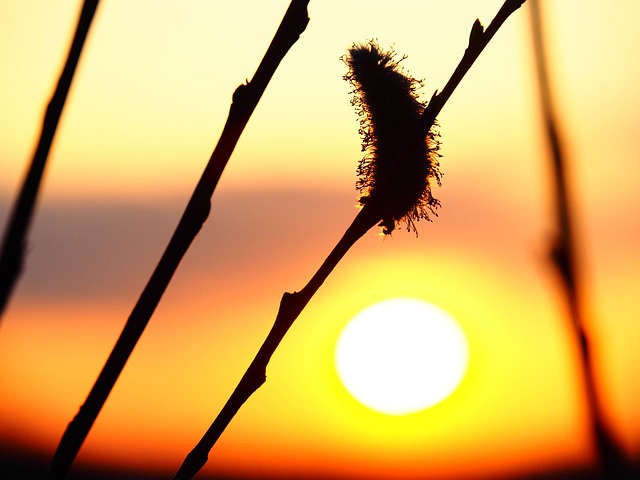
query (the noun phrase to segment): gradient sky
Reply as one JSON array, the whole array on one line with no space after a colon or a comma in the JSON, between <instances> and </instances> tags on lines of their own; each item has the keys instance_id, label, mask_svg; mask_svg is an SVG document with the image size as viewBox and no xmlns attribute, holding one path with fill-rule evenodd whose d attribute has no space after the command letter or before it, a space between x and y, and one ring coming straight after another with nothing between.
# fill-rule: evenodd
<instances>
[{"instance_id":1,"label":"gradient sky","mask_svg":"<svg viewBox=\"0 0 640 480\"><path fill-rule=\"evenodd\" d=\"M418 224L419 237L401 230L385 240L372 231L353 248L305 310L270 362L267 383L250 399L216 445L205 471L240 474L299 475L303 473L351 478L471 478L475 475L499 476L592 462L574 345L547 253L553 232L549 174L533 76L527 5L504 25L446 105L441 116L443 186L434 192L443 204L438 218ZM101 2L57 134L31 231L26 268L0 326L0 443L51 455L64 429L85 398L169 238L223 127L233 90L253 74L286 9L288 1L151 1ZM218 412L271 327L282 292L301 289L356 215L355 169L362 152L340 57L353 42L374 38L408 56L403 65L416 77L425 79L424 98L443 86L462 55L475 17L489 24L502 0L358 1L310 1L310 25L281 64L241 138L213 198L212 215L188 253L80 453L78 461L175 470ZM640 330L637 292L640 285L640 202L637 193L640 104L638 52L640 5L637 1L556 0L544 2L554 88L567 144L590 329L593 335L600 389L614 431L630 454L640 455ZM401 295L430 301L454 315L470 339L470 371L459 389L443 403L412 416L388 417L361 406L341 387L332 363L334 343L348 319L372 303ZM42 114L65 57L82 1L10 0L0 4L0 225L4 225L39 132Z\"/></svg>"}]
</instances>

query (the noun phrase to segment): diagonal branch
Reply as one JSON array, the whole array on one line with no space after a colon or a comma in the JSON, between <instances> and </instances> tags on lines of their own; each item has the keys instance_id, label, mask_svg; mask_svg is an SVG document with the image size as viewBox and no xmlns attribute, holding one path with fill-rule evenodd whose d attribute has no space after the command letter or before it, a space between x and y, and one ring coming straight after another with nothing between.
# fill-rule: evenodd
<instances>
[{"instance_id":1,"label":"diagonal branch","mask_svg":"<svg viewBox=\"0 0 640 480\"><path fill-rule=\"evenodd\" d=\"M485 30L478 19L474 22L470 35L469 43L458 65L447 83L440 93L435 92L424 111L418 124L416 133L412 136L412 140L405 145L401 155L406 155L408 151L414 150L419 143L423 140L433 126L438 115L466 74L487 45L502 25L526 0L506 0L490 24Z\"/></svg>"},{"instance_id":2,"label":"diagonal branch","mask_svg":"<svg viewBox=\"0 0 640 480\"><path fill-rule=\"evenodd\" d=\"M225 429L244 403L266 380L266 368L272 356L289 329L322 284L351 247L372 227L381 220L378 210L366 204L316 273L302 290L292 293L285 292L281 300L279 309L273 326L267 337L229 399L210 427L198 443L187 456L173 480L188 480L193 478L207 462L209 453Z\"/></svg>"},{"instance_id":3,"label":"diagonal branch","mask_svg":"<svg viewBox=\"0 0 640 480\"><path fill-rule=\"evenodd\" d=\"M209 215L211 196L243 130L280 62L308 25L307 5L309 0L292 0L276 33L252 80L236 88L228 118L220 138L167 247L128 319L120 336L87 398L76 416L68 426L53 457L47 479L51 480L64 478L113 387L167 287L181 260Z\"/></svg>"},{"instance_id":4,"label":"diagonal branch","mask_svg":"<svg viewBox=\"0 0 640 480\"><path fill-rule=\"evenodd\" d=\"M234 391L202 438L186 457L173 480L191 480L207 463L209 453L227 426L242 406L258 388L266 382L266 370L270 359L291 326L326 279L351 247L371 228L383 219L385 208L381 203L380 196L365 204L327 258L305 287L298 292L284 294L273 326L259 350ZM434 123L436 117L456 87L498 29L510 15L522 5L525 0L507 0L485 33L477 20L473 27L469 45L458 67L440 95L435 95L423 113L418 126L412 134L410 140L402 149L395 162L395 166L386 182L393 182L393 176L399 165L406 164L403 157L410 156L418 144L424 140Z\"/></svg>"},{"instance_id":5,"label":"diagonal branch","mask_svg":"<svg viewBox=\"0 0 640 480\"><path fill-rule=\"evenodd\" d=\"M8 301L23 267L25 247L27 243L27 235L35 207L39 189L49 154L80 56L98 4L98 0L85 0L78 20L76 29L68 55L54 92L46 110L39 140L26 176L17 199L8 224L0 254L0 319Z\"/></svg>"}]
</instances>

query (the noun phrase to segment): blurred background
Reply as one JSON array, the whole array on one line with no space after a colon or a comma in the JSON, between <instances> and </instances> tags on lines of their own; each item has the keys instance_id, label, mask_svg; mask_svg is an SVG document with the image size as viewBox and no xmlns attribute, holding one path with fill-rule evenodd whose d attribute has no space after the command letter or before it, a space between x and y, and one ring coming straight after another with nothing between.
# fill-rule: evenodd
<instances>
[{"instance_id":1,"label":"blurred background","mask_svg":"<svg viewBox=\"0 0 640 480\"><path fill-rule=\"evenodd\" d=\"M370 232L349 253L307 307L271 361L267 382L245 405L215 447L203 474L221 478L461 479L506 478L589 471L594 465L576 351L548 250L554 231L550 174L535 81L527 4L507 20L440 114L443 185L434 192L443 204L435 221L418 223L419 236L399 229L388 239ZM51 154L29 238L26 266L0 325L0 449L5 472L42 473L65 428L83 402L174 229L225 123L233 89L252 77L288 5L288 1L241 0L236 2L136 0L101 2L83 52ZM357 214L355 182L361 143L341 56L351 44L373 38L409 57L402 63L414 77L425 78L424 99L444 86L466 47L474 19L488 26L503 0L358 1L310 1L310 25L281 64L245 130L214 195L212 213L181 266L78 456L75 473L170 477L218 413L272 325L283 292L301 289ZM553 85L568 149L570 188L576 212L577 238L598 383L607 418L629 456L640 457L640 365L637 291L640 284L640 201L637 190L640 125L640 67L638 61L640 3L633 0L542 1ZM357 313L375 302L399 296L428 300L451 314L465 331L470 345L470 368L459 389L442 403L416 414L392 417L377 413L356 402L339 383L332 360L340 329ZM0 3L0 226L3 230L39 134L43 113L65 59L82 1L11 0Z\"/></svg>"}]
</instances>

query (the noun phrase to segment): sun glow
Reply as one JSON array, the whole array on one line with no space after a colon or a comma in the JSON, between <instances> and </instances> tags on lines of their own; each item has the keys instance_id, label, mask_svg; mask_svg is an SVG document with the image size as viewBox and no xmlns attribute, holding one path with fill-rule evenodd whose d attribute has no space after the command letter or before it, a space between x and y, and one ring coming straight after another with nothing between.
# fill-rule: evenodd
<instances>
[{"instance_id":1,"label":"sun glow","mask_svg":"<svg viewBox=\"0 0 640 480\"><path fill-rule=\"evenodd\" d=\"M396 298L375 304L365 309L355 316L343 330L336 345L335 358L336 369L342 382L353 397L369 408L390 415L403 415L417 412L437 404L446 398L458 387L466 372L469 359L468 345L463 331L452 317L438 307L418 299Z\"/></svg>"}]
</instances>

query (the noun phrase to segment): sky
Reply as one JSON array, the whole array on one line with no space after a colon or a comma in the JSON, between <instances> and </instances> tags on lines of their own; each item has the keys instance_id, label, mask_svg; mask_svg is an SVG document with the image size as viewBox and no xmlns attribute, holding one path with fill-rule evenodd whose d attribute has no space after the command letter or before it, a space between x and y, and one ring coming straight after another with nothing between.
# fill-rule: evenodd
<instances>
[{"instance_id":1,"label":"sky","mask_svg":"<svg viewBox=\"0 0 640 480\"><path fill-rule=\"evenodd\" d=\"M246 403L214 448L204 472L243 476L363 478L495 478L593 464L575 345L548 252L554 231L550 171L541 125L531 51L527 4L506 21L439 115L443 184L433 192L443 204L433 222L418 222L418 236L400 229L384 239L374 229L354 246L301 315L270 362L266 384ZM253 75L287 7L288 1L236 1L101 1L84 50L52 150L29 237L27 265L0 325L0 446L51 456L65 427L84 400L173 231L225 123L233 90ZM174 472L217 414L270 329L283 292L301 290L356 215L355 168L363 153L341 57L353 43L373 38L407 56L403 64L414 77L424 78L423 99L442 88L460 59L476 17L487 26L503 2L499 0L359 1L310 1L308 27L280 65L247 126L213 196L212 214L187 254L80 452L78 462ZM640 67L637 61L639 3L634 0L542 1L558 113L567 146L570 189L576 214L577 241L599 391L614 433L629 454L640 457L640 365L637 291L640 284L640 203L636 191L638 139L640 135ZM469 339L470 367L460 387L442 403L413 415L388 417L357 403L339 382L332 359L338 335L350 319L372 303L396 297L419 298L439 306L455 318ZM4 226L38 136L43 112L64 62L82 1L11 0L0 3L0 227Z\"/></svg>"}]
</instances>

